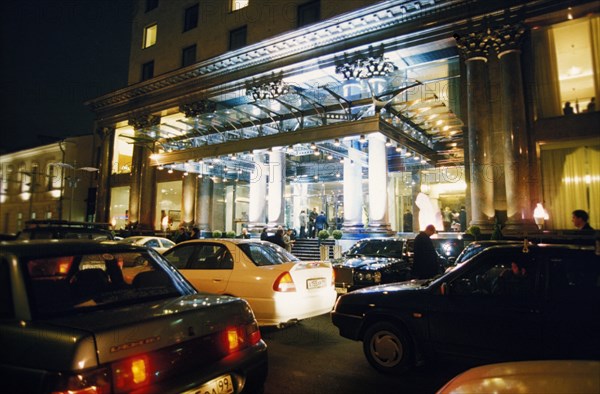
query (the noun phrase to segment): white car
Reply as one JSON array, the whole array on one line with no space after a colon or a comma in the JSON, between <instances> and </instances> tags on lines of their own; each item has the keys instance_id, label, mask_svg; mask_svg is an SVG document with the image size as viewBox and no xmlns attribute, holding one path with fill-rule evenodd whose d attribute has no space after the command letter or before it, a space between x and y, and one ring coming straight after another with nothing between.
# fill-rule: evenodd
<instances>
[{"instance_id":1,"label":"white car","mask_svg":"<svg viewBox=\"0 0 600 394\"><path fill-rule=\"evenodd\" d=\"M119 242L142 246L146 246L152 248L160 253L164 252L175 245L175 243L167 238L154 236L129 236L119 241Z\"/></svg>"},{"instance_id":2,"label":"white car","mask_svg":"<svg viewBox=\"0 0 600 394\"><path fill-rule=\"evenodd\" d=\"M260 325L282 325L331 312L336 299L333 270L331 263L322 261L306 262L301 261L281 247L269 242L254 240L232 239L204 239L181 242L163 255L200 291L218 294L232 295L243 298L248 301Z\"/></svg>"}]
</instances>

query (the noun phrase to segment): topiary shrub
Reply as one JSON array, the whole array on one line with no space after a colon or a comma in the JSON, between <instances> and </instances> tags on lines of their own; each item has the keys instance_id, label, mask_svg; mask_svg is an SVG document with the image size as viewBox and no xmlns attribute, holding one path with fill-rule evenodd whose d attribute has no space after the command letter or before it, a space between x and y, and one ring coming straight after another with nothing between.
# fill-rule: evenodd
<instances>
[{"instance_id":1,"label":"topiary shrub","mask_svg":"<svg viewBox=\"0 0 600 394\"><path fill-rule=\"evenodd\" d=\"M343 235L343 232L340 230L335 229L332 233L333 238L337 240L341 239Z\"/></svg>"},{"instance_id":2,"label":"topiary shrub","mask_svg":"<svg viewBox=\"0 0 600 394\"><path fill-rule=\"evenodd\" d=\"M221 238L222 236L223 235L221 231L217 230L216 230L212 232L212 238Z\"/></svg>"},{"instance_id":3,"label":"topiary shrub","mask_svg":"<svg viewBox=\"0 0 600 394\"><path fill-rule=\"evenodd\" d=\"M226 238L235 238L236 235L234 231L230 231L226 232Z\"/></svg>"},{"instance_id":4,"label":"topiary shrub","mask_svg":"<svg viewBox=\"0 0 600 394\"><path fill-rule=\"evenodd\" d=\"M478 240L481 234L481 230L479 226L471 226L467 229L467 233L471 234L475 239L476 240Z\"/></svg>"},{"instance_id":5,"label":"topiary shrub","mask_svg":"<svg viewBox=\"0 0 600 394\"><path fill-rule=\"evenodd\" d=\"M318 238L321 240L325 240L329 238L330 235L328 231L326 230L320 230L318 234Z\"/></svg>"}]
</instances>

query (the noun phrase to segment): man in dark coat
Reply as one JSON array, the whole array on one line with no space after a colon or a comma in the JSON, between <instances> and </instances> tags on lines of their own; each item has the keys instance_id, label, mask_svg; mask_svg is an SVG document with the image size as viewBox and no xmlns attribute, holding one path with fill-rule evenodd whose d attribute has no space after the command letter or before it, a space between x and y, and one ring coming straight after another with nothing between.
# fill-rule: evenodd
<instances>
[{"instance_id":1,"label":"man in dark coat","mask_svg":"<svg viewBox=\"0 0 600 394\"><path fill-rule=\"evenodd\" d=\"M280 246L285 249L286 248L286 244L283 239L284 231L283 229L278 229L273 236L271 236L267 237L267 241L271 242Z\"/></svg>"},{"instance_id":2,"label":"man in dark coat","mask_svg":"<svg viewBox=\"0 0 600 394\"><path fill-rule=\"evenodd\" d=\"M438 266L437 253L430 237L432 235L437 231L433 225L428 225L425 230L420 232L415 238L414 243L414 250L412 273L412 277L416 279L428 279L437 275L439 267Z\"/></svg>"}]
</instances>

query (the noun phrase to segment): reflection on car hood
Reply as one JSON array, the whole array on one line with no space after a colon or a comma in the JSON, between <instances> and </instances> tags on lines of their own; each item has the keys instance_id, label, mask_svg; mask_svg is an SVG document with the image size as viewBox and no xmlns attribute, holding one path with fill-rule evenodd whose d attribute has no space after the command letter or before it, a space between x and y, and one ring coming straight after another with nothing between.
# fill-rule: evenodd
<instances>
[{"instance_id":1,"label":"reflection on car hood","mask_svg":"<svg viewBox=\"0 0 600 394\"><path fill-rule=\"evenodd\" d=\"M361 269L378 270L386 267L392 264L406 264L403 260L398 258L374 257L362 256L364 257L359 257L343 259L336 261L334 264L335 267L344 267L348 268Z\"/></svg>"},{"instance_id":2,"label":"reflection on car hood","mask_svg":"<svg viewBox=\"0 0 600 394\"><path fill-rule=\"evenodd\" d=\"M409 281L401 282L367 287L353 291L352 293L358 294L363 293L380 293L402 291L419 290L424 288L422 285L428 280L411 280Z\"/></svg>"}]
</instances>

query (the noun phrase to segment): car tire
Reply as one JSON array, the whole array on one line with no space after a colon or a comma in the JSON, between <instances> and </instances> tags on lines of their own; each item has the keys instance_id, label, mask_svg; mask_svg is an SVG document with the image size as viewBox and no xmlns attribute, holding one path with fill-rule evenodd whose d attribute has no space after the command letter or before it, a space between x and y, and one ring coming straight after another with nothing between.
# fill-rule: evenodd
<instances>
[{"instance_id":1,"label":"car tire","mask_svg":"<svg viewBox=\"0 0 600 394\"><path fill-rule=\"evenodd\" d=\"M398 374L408 372L414 365L412 355L412 344L404 329L390 322L376 322L367 329L363 338L363 350L368 361L375 369L383 373L390 374Z\"/></svg>"}]
</instances>

